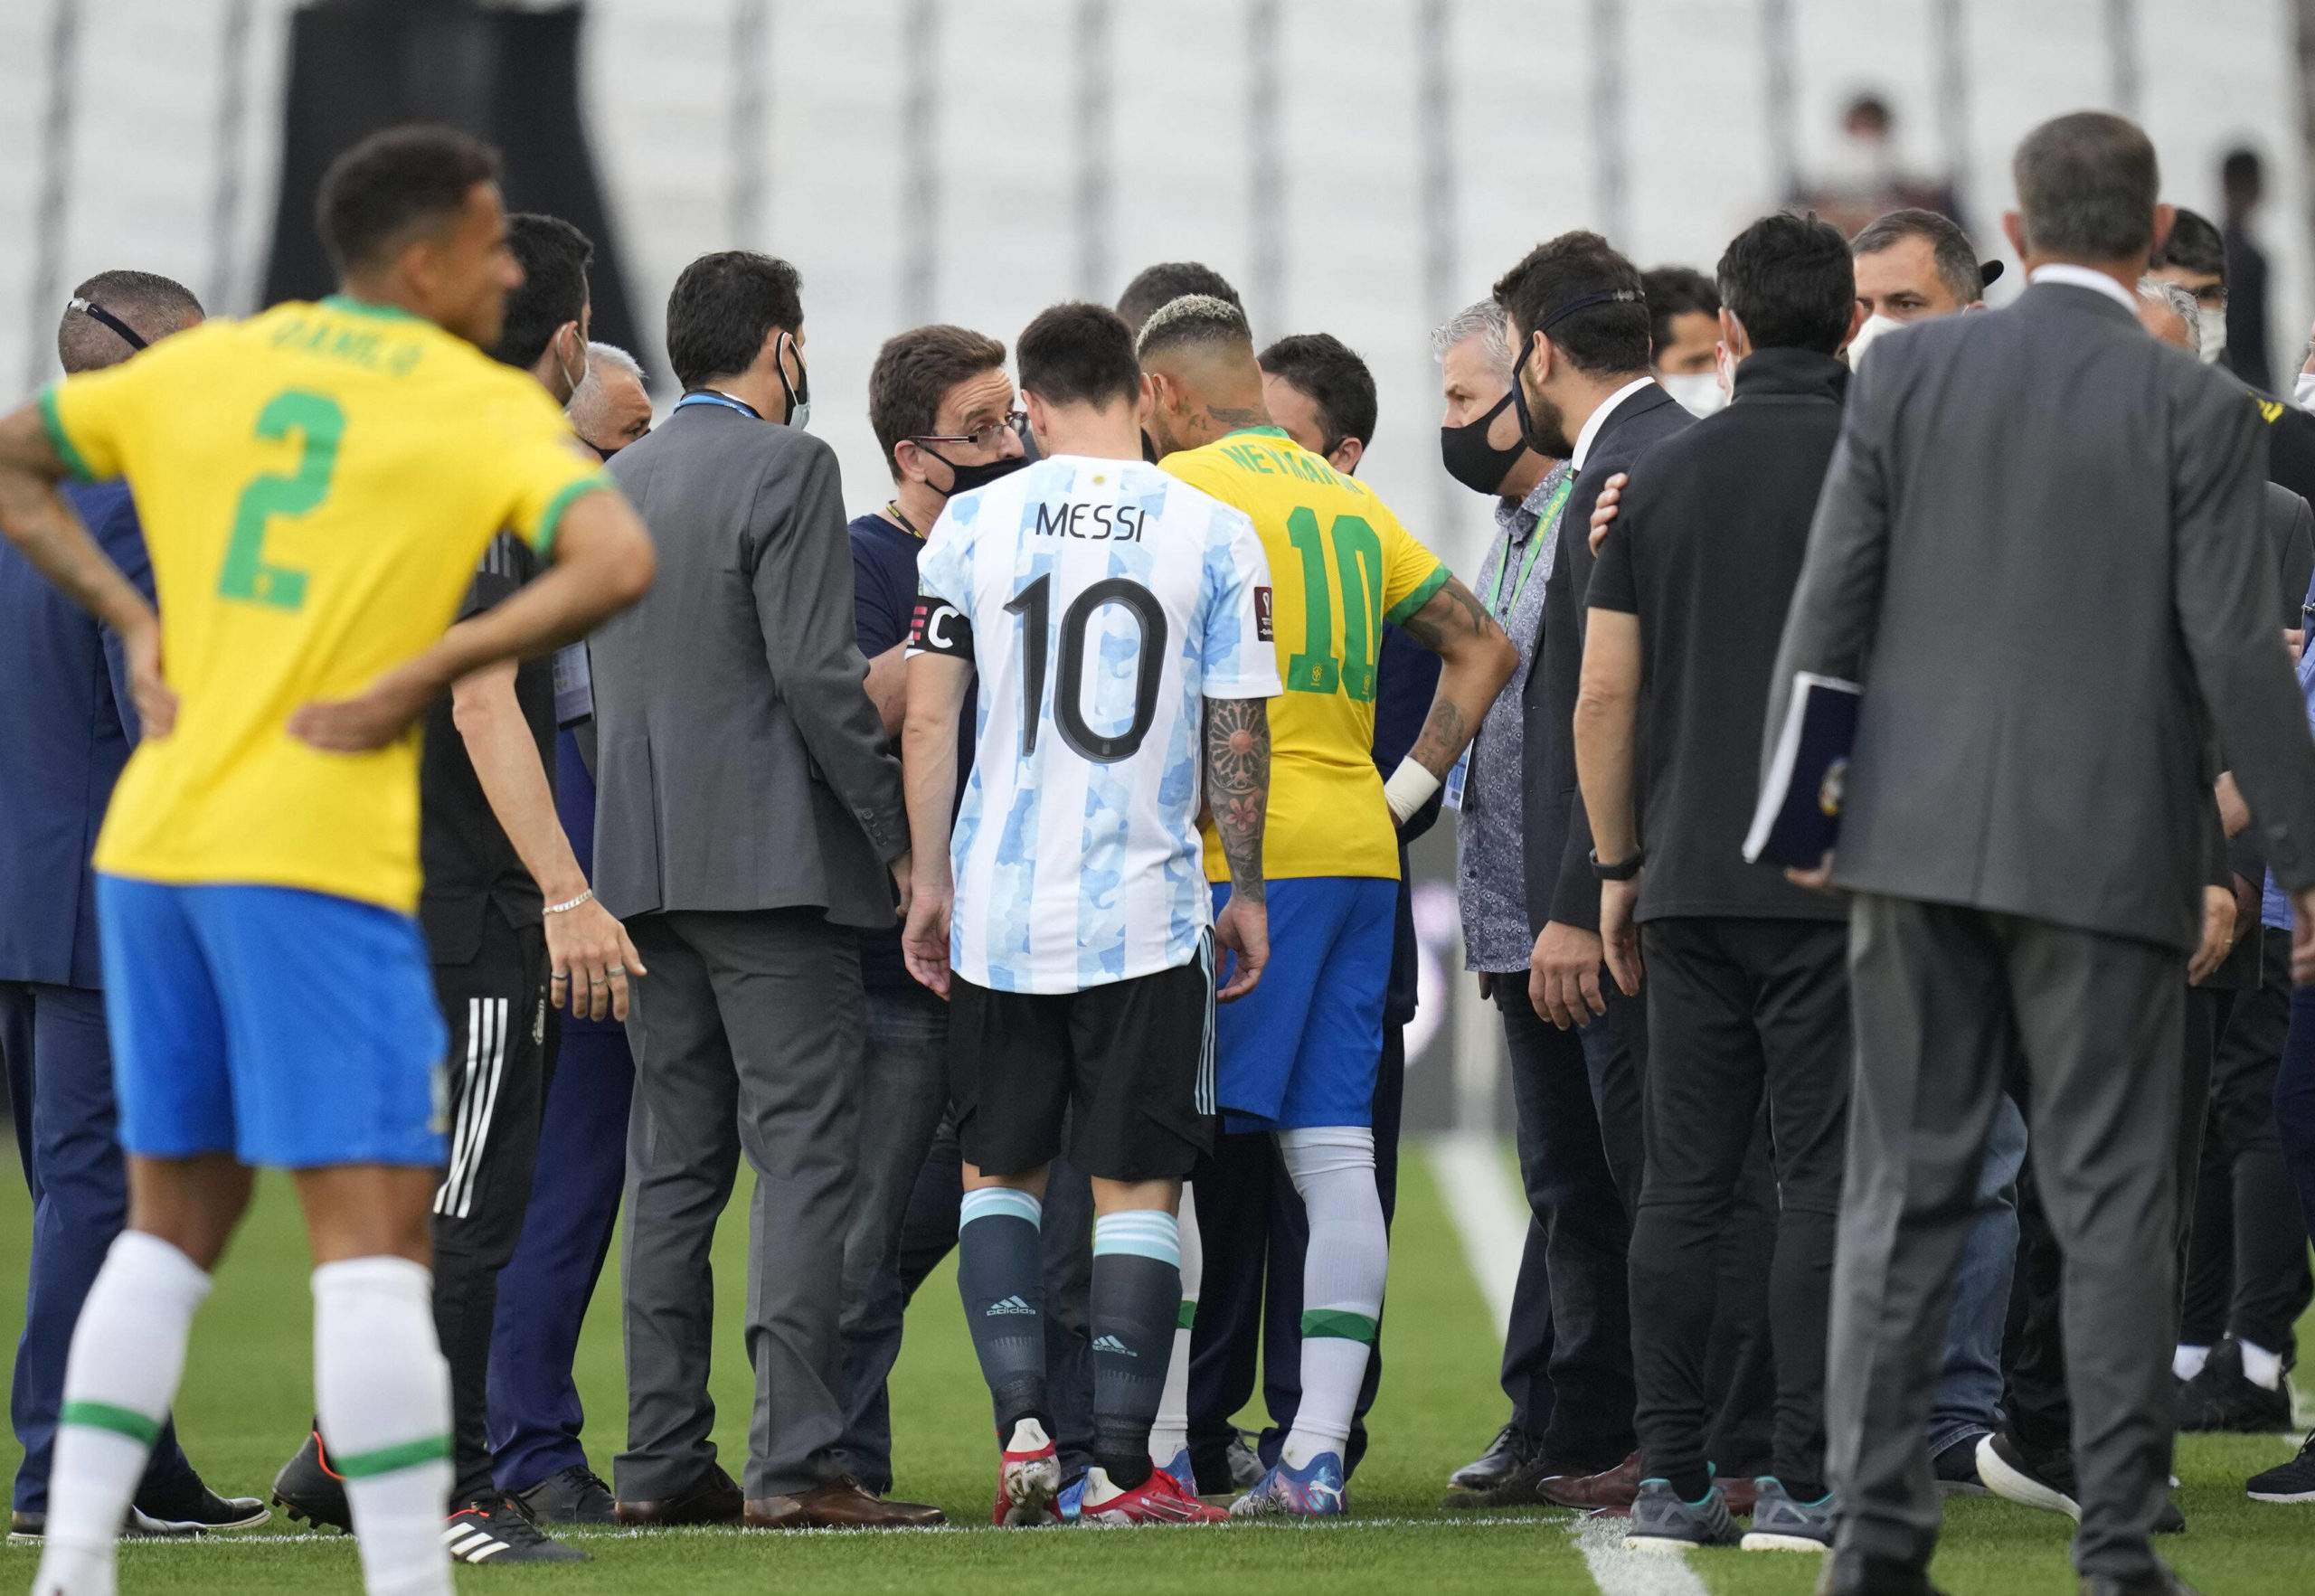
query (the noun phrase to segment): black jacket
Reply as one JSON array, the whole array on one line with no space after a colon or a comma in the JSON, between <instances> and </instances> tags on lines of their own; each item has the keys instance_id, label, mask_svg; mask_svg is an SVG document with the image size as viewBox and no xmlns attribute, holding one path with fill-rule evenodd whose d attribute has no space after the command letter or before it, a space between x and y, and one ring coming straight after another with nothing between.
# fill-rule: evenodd
<instances>
[{"instance_id":1,"label":"black jacket","mask_svg":"<svg viewBox=\"0 0 2315 1596\"><path fill-rule=\"evenodd\" d=\"M1744 864L1742 851L1754 806L1756 765L1774 659L1823 480L1838 438L1849 370L1835 357L1804 348L1775 347L1755 351L1737 367L1733 402L1716 415L1649 449L1637 459L1592 581L1589 606L1638 616L1643 666L1635 795L1647 864L1637 916L1726 915L1847 920L1846 904L1788 883L1777 870Z\"/></svg>"},{"instance_id":2,"label":"black jacket","mask_svg":"<svg viewBox=\"0 0 2315 1596\"><path fill-rule=\"evenodd\" d=\"M1572 724L1583 648L1584 600L1593 565L1588 525L1601 489L1610 476L1625 471L1646 448L1694 424L1694 418L1658 386L1628 396L1607 418L1593 439L1562 516L1540 623L1541 634L1523 692L1523 829L1526 895L1532 934L1550 921L1596 930L1600 887L1590 868L1591 828L1577 790Z\"/></svg>"}]
</instances>

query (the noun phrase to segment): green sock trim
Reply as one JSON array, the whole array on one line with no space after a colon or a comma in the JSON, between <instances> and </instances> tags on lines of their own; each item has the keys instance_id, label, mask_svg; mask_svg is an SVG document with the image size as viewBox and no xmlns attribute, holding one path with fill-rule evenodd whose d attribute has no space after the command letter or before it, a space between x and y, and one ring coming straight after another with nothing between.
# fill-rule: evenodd
<instances>
[{"instance_id":1,"label":"green sock trim","mask_svg":"<svg viewBox=\"0 0 2315 1596\"><path fill-rule=\"evenodd\" d=\"M1194 1327L1197 1304L1195 1299L1186 1299L1181 1302L1177 1314L1176 1329L1190 1329Z\"/></svg>"},{"instance_id":2,"label":"green sock trim","mask_svg":"<svg viewBox=\"0 0 2315 1596\"><path fill-rule=\"evenodd\" d=\"M332 1452L330 1459L336 1471L347 1478L366 1478L451 1458L451 1440L445 1434L350 1455Z\"/></svg>"},{"instance_id":3,"label":"green sock trim","mask_svg":"<svg viewBox=\"0 0 2315 1596\"><path fill-rule=\"evenodd\" d=\"M1351 1340L1372 1346L1377 1336L1377 1321L1375 1317L1345 1310L1318 1309L1304 1311L1301 1321L1301 1333L1304 1337L1329 1337Z\"/></svg>"},{"instance_id":4,"label":"green sock trim","mask_svg":"<svg viewBox=\"0 0 2315 1596\"><path fill-rule=\"evenodd\" d=\"M125 1408L95 1402L78 1401L63 1402L59 1414L59 1422L105 1431L122 1435L149 1448L156 1443L162 1429L162 1421Z\"/></svg>"}]
</instances>

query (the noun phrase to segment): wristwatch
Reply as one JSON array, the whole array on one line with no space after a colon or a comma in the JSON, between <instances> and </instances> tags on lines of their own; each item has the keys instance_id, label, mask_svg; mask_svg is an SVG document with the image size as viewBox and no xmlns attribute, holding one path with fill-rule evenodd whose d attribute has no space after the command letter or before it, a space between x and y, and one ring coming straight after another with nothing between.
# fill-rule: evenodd
<instances>
[{"instance_id":1,"label":"wristwatch","mask_svg":"<svg viewBox=\"0 0 2315 1596\"><path fill-rule=\"evenodd\" d=\"M1644 850L1636 850L1625 860L1613 864L1602 863L1595 848L1590 851L1589 858L1595 878L1603 882L1628 882L1639 874L1645 862Z\"/></svg>"}]
</instances>

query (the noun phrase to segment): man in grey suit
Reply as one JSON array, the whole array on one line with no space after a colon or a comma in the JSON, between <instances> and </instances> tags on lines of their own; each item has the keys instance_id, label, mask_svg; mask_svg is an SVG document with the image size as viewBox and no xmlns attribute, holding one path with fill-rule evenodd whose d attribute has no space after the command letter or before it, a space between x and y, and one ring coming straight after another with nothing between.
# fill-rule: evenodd
<instances>
[{"instance_id":1,"label":"man in grey suit","mask_svg":"<svg viewBox=\"0 0 2315 1596\"><path fill-rule=\"evenodd\" d=\"M2082 1518L2074 1554L2087 1594L2138 1596L2184 1591L2146 1539L2165 1498L2170 1438L2167 1383L2178 1291L2171 1241L2186 968L2217 845L2214 728L2296 908L2295 975L2315 962L2315 751L2275 622L2271 555L2263 534L2260 429L2235 387L2139 327L2131 289L2167 225L2151 144L2120 118L2079 112L2029 133L2014 160L2021 209L2005 220L2033 285L2011 308L1918 324L1882 338L1855 382L1780 653L1767 734L1775 739L1796 670L1859 680L1864 690L1831 882L1853 892L1851 957L1858 1060L1834 1288L1828 1398L1830 1471L1846 1515L1821 1589L1845 1596L1925 1593L1939 1513L1923 1428L1984 1146L2007 1074L2023 1078L2049 1218L2065 1253L2064 1303Z\"/></svg>"},{"instance_id":2,"label":"man in grey suit","mask_svg":"<svg viewBox=\"0 0 2315 1596\"><path fill-rule=\"evenodd\" d=\"M808 403L798 274L785 261L737 250L702 257L677 279L666 318L670 361L687 391L666 424L619 453L611 468L655 534L663 576L650 600L597 634L591 647L599 747L595 892L627 925L650 975L635 985L628 1025L635 1060L623 1261L629 1443L614 1463L619 1517L632 1524L740 1522L767 1527L939 1523L936 1509L879 1500L841 1473L841 1271L853 1186L865 1010L855 930L890 926L908 879L908 830L898 772L863 685L866 667L855 638L851 556L833 450L801 429ZM756 1385L744 1493L717 1467L707 1386L713 1311L709 1248L743 1151L755 1175L746 1339Z\"/></svg>"}]
</instances>

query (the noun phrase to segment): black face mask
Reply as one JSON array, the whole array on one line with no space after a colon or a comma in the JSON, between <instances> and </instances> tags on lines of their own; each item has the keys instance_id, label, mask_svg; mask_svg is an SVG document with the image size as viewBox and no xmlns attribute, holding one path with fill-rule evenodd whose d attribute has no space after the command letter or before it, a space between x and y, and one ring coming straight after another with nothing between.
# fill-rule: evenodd
<instances>
[{"instance_id":1,"label":"black face mask","mask_svg":"<svg viewBox=\"0 0 2315 1596\"><path fill-rule=\"evenodd\" d=\"M1518 392L1516 376L1511 389L1484 415L1461 426L1441 426L1441 456L1444 467L1456 481L1479 493L1495 494L1527 448L1523 440L1503 449L1488 442L1490 426Z\"/></svg>"},{"instance_id":2,"label":"black face mask","mask_svg":"<svg viewBox=\"0 0 2315 1596\"><path fill-rule=\"evenodd\" d=\"M981 464L959 464L951 461L920 441L917 446L923 453L949 467L952 476L951 485L946 490L926 482L945 498L983 486L1025 467L1030 462L1025 456L1006 458Z\"/></svg>"},{"instance_id":3,"label":"black face mask","mask_svg":"<svg viewBox=\"0 0 2315 1596\"><path fill-rule=\"evenodd\" d=\"M1510 393L1526 446L1547 458L1563 460L1572 458L1573 447L1565 436L1564 421L1556 407L1548 407L1540 420L1531 412L1519 378L1533 347L1532 340L1515 363Z\"/></svg>"},{"instance_id":4,"label":"black face mask","mask_svg":"<svg viewBox=\"0 0 2315 1596\"><path fill-rule=\"evenodd\" d=\"M1143 460L1148 463L1156 464L1161 459L1154 442L1145 429L1140 433Z\"/></svg>"}]
</instances>

